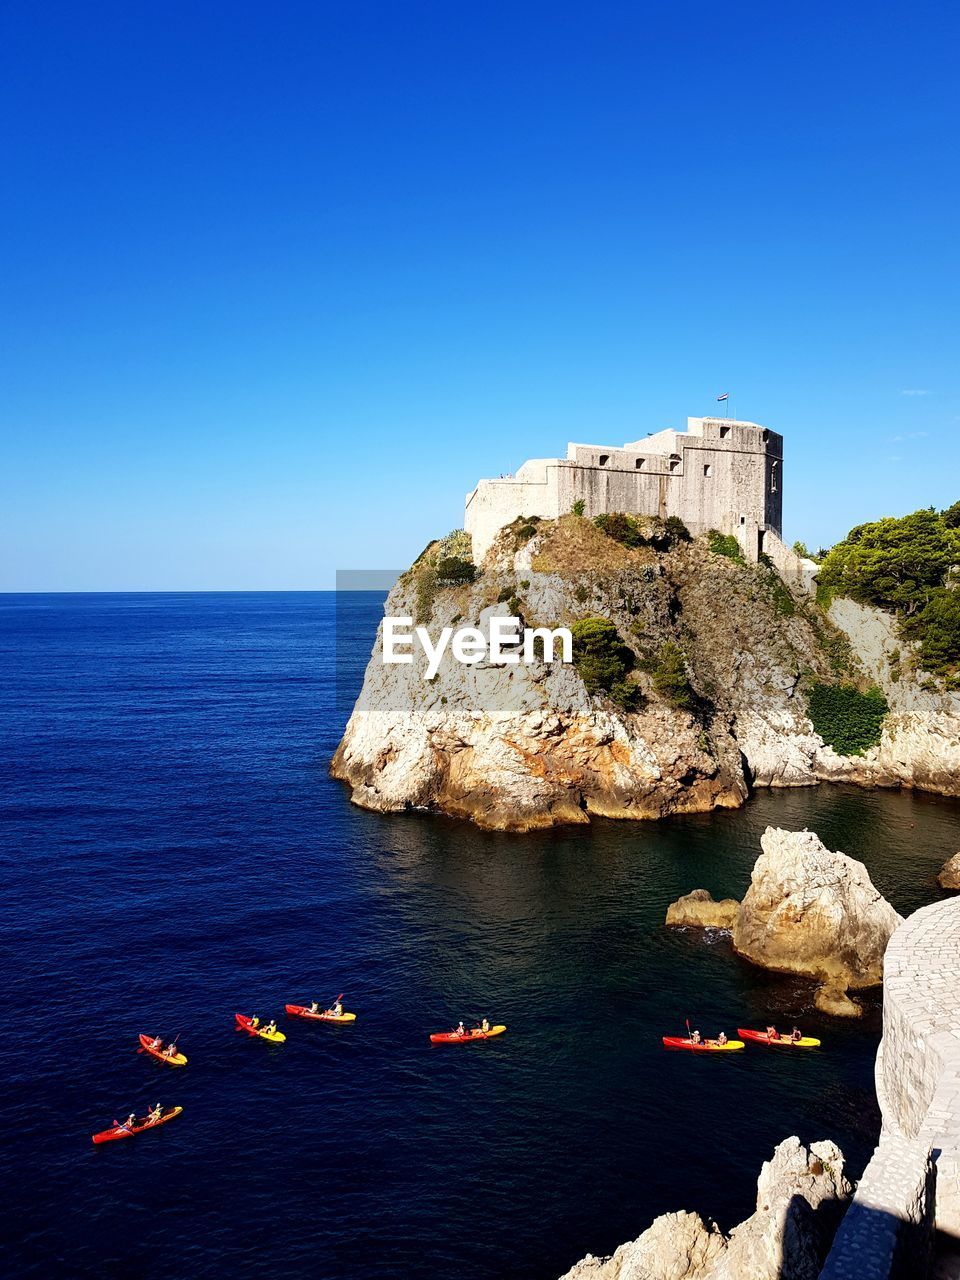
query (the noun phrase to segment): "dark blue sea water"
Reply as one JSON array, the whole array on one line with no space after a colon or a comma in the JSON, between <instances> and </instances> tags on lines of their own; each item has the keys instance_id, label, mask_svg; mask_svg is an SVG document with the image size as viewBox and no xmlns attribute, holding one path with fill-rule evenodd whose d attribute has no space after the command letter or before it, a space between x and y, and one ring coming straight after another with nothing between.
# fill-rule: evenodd
<instances>
[{"instance_id":1,"label":"dark blue sea water","mask_svg":"<svg viewBox=\"0 0 960 1280\"><path fill-rule=\"evenodd\" d=\"M880 1028L876 1003L860 1024L826 1022L811 1011L809 986L751 969L726 944L661 928L667 902L695 886L741 895L767 823L816 829L828 844L865 859L880 889L904 912L936 897L935 870L960 844L960 806L926 796L825 788L757 795L744 810L650 824L606 823L521 837L491 834L428 815L377 816L354 809L326 769L343 724L334 700L334 596L321 594L0 596L0 836L2 840L3 1108L11 1186L0 1199L7 1274L136 1277L282 1274L299 1277L554 1277L587 1251L606 1252L668 1209L695 1208L728 1226L750 1212L760 1163L784 1135L837 1139L858 1173L877 1134L871 1067ZM661 1050L661 1033L682 1030L687 1015L707 1032L774 1017L823 1035L822 1053L700 1058ZM128 1142L94 1149L89 1136L120 1115L158 1101L186 1108L176 1122ZM378 596L341 599L350 679L358 686L380 609ZM282 1004L343 993L360 1018L351 1028L289 1022ZM510 1026L503 1038L471 1047L431 1047L427 1033L485 1013ZM138 1031L179 1036L190 1065L177 1072L135 1054ZM233 1031L236 1009L285 1020L288 1043L275 1047Z\"/></svg>"}]
</instances>

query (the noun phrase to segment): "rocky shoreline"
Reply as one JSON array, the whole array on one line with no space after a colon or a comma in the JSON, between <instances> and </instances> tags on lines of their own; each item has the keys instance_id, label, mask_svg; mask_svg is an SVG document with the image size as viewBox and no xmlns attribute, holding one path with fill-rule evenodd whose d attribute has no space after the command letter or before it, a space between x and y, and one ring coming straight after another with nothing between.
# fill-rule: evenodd
<instances>
[{"instance_id":1,"label":"rocky shoreline","mask_svg":"<svg viewBox=\"0 0 960 1280\"><path fill-rule=\"evenodd\" d=\"M747 565L711 551L704 541L661 538L655 529L644 546L624 546L581 517L567 516L557 521L525 522L501 532L475 580L446 582L437 574L445 544L433 544L389 593L387 614L415 618L435 637L444 626L489 625L490 616L519 616L526 626L560 626L595 617L611 623L627 658L630 705L603 691L590 693L575 666L558 663L464 666L447 653L431 681L424 680L424 657L402 666L383 664L381 627L354 711L330 766L332 775L350 784L353 802L376 812L433 809L495 829L520 831L600 817L647 819L742 805L754 787L793 787L838 780L868 786L905 786L960 796L960 697L909 671L892 616L841 598L824 614L802 590L792 590L769 565ZM807 692L817 681L877 686L889 705L879 743L858 755L840 755L817 734L808 714Z\"/></svg>"},{"instance_id":2,"label":"rocky shoreline","mask_svg":"<svg viewBox=\"0 0 960 1280\"><path fill-rule=\"evenodd\" d=\"M598 1258L589 1254L566 1273L561 1280L810 1280L818 1275L850 1198L852 1187L845 1175L843 1154L833 1141L818 1141L805 1148L795 1135L782 1141L760 1171L755 1212L725 1235L715 1223L706 1224L697 1213L679 1212L661 1215L637 1239L621 1246L610 1257Z\"/></svg>"},{"instance_id":3,"label":"rocky shoreline","mask_svg":"<svg viewBox=\"0 0 960 1280\"><path fill-rule=\"evenodd\" d=\"M741 904L731 898L716 903L708 892L699 888L669 906L665 924L672 926L730 929L735 952L760 967L813 978L819 983L814 1002L820 1011L836 1016L858 1017L862 1010L847 992L875 987L882 983L884 950L902 918L876 890L864 865L841 852L829 851L812 831L792 832L768 826L761 838L762 852L753 869L750 886Z\"/></svg>"}]
</instances>

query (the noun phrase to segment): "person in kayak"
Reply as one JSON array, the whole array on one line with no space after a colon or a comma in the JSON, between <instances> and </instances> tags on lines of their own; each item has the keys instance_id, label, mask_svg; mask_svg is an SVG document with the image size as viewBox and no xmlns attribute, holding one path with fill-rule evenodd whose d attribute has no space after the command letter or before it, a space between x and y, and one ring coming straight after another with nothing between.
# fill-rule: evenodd
<instances>
[{"instance_id":1,"label":"person in kayak","mask_svg":"<svg viewBox=\"0 0 960 1280\"><path fill-rule=\"evenodd\" d=\"M172 1042L163 1050L163 1056L169 1058L173 1058L177 1053L176 1043Z\"/></svg>"},{"instance_id":2,"label":"person in kayak","mask_svg":"<svg viewBox=\"0 0 960 1280\"><path fill-rule=\"evenodd\" d=\"M146 1119L146 1124L154 1124L161 1118L162 1110L161 1104L157 1104L149 1113Z\"/></svg>"},{"instance_id":3,"label":"person in kayak","mask_svg":"<svg viewBox=\"0 0 960 1280\"><path fill-rule=\"evenodd\" d=\"M309 1007L308 1012L312 1014L317 1014L319 1011L319 1006L317 1001L312 1001Z\"/></svg>"},{"instance_id":4,"label":"person in kayak","mask_svg":"<svg viewBox=\"0 0 960 1280\"><path fill-rule=\"evenodd\" d=\"M263 1029L263 1033L268 1036L276 1033L276 1023L272 1019Z\"/></svg>"},{"instance_id":5,"label":"person in kayak","mask_svg":"<svg viewBox=\"0 0 960 1280\"><path fill-rule=\"evenodd\" d=\"M126 1121L116 1127L120 1129L129 1131L136 1126L136 1114L131 1112Z\"/></svg>"},{"instance_id":6,"label":"person in kayak","mask_svg":"<svg viewBox=\"0 0 960 1280\"><path fill-rule=\"evenodd\" d=\"M337 1000L329 1011L334 1017L341 1017L343 1012L343 1006L341 1001Z\"/></svg>"},{"instance_id":7,"label":"person in kayak","mask_svg":"<svg viewBox=\"0 0 960 1280\"><path fill-rule=\"evenodd\" d=\"M250 1026L255 1029L259 1026L259 1015L254 1014L251 1019Z\"/></svg>"},{"instance_id":8,"label":"person in kayak","mask_svg":"<svg viewBox=\"0 0 960 1280\"><path fill-rule=\"evenodd\" d=\"M460 1020L454 1034L460 1037L466 1037L468 1034L463 1020Z\"/></svg>"},{"instance_id":9,"label":"person in kayak","mask_svg":"<svg viewBox=\"0 0 960 1280\"><path fill-rule=\"evenodd\" d=\"M481 1031L484 1033L488 1033L490 1029L490 1024L488 1018L484 1017L481 1023Z\"/></svg>"},{"instance_id":10,"label":"person in kayak","mask_svg":"<svg viewBox=\"0 0 960 1280\"><path fill-rule=\"evenodd\" d=\"M766 1027L766 1035L769 1040L777 1040L780 1038L777 1030L775 1026L770 1025Z\"/></svg>"},{"instance_id":11,"label":"person in kayak","mask_svg":"<svg viewBox=\"0 0 960 1280\"><path fill-rule=\"evenodd\" d=\"M691 1035L691 1043L698 1045L702 1043L701 1033L699 1029L695 1029Z\"/></svg>"},{"instance_id":12,"label":"person in kayak","mask_svg":"<svg viewBox=\"0 0 960 1280\"><path fill-rule=\"evenodd\" d=\"M156 1050L161 1049L162 1045L162 1039L159 1035L153 1039L153 1040L150 1046L151 1049Z\"/></svg>"},{"instance_id":13,"label":"person in kayak","mask_svg":"<svg viewBox=\"0 0 960 1280\"><path fill-rule=\"evenodd\" d=\"M799 1042L802 1038L802 1035L799 1029L795 1026L792 1030L790 1037L791 1042L795 1044Z\"/></svg>"},{"instance_id":14,"label":"person in kayak","mask_svg":"<svg viewBox=\"0 0 960 1280\"><path fill-rule=\"evenodd\" d=\"M728 1042L728 1038L725 1032L721 1031L717 1038L717 1043L720 1045L726 1045Z\"/></svg>"}]
</instances>

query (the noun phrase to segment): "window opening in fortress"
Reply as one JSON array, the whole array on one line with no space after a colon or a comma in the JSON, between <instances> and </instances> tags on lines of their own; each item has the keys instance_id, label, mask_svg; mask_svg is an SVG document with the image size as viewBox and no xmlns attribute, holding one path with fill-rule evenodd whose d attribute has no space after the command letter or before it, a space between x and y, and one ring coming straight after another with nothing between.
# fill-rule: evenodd
<instances>
[{"instance_id":1,"label":"window opening in fortress","mask_svg":"<svg viewBox=\"0 0 960 1280\"><path fill-rule=\"evenodd\" d=\"M705 464L703 468L703 473L706 478L712 476L712 464Z\"/></svg>"},{"instance_id":2,"label":"window opening in fortress","mask_svg":"<svg viewBox=\"0 0 960 1280\"><path fill-rule=\"evenodd\" d=\"M609 460L609 454L599 454L599 466L605 466Z\"/></svg>"},{"instance_id":3,"label":"window opening in fortress","mask_svg":"<svg viewBox=\"0 0 960 1280\"><path fill-rule=\"evenodd\" d=\"M671 472L675 472L679 466L681 461L680 457L677 455L671 455L669 463L669 469Z\"/></svg>"},{"instance_id":4,"label":"window opening in fortress","mask_svg":"<svg viewBox=\"0 0 960 1280\"><path fill-rule=\"evenodd\" d=\"M635 461L635 469L642 469L645 463L645 458L637 458Z\"/></svg>"},{"instance_id":5,"label":"window opening in fortress","mask_svg":"<svg viewBox=\"0 0 960 1280\"><path fill-rule=\"evenodd\" d=\"M730 426L721 426L719 432L720 439L724 439L728 437L730 433Z\"/></svg>"},{"instance_id":6,"label":"window opening in fortress","mask_svg":"<svg viewBox=\"0 0 960 1280\"><path fill-rule=\"evenodd\" d=\"M778 468L779 464L777 462L773 462L771 467L770 484L770 489L771 493L776 493L778 486Z\"/></svg>"}]
</instances>

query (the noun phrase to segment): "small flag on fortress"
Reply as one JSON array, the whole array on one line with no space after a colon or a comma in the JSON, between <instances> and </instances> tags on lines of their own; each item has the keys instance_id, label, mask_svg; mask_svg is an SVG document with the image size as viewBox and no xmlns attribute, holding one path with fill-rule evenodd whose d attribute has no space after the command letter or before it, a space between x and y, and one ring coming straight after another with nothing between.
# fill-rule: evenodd
<instances>
[{"instance_id":1,"label":"small flag on fortress","mask_svg":"<svg viewBox=\"0 0 960 1280\"><path fill-rule=\"evenodd\" d=\"M718 402L726 401L729 397L729 393L723 393L716 398Z\"/></svg>"}]
</instances>

